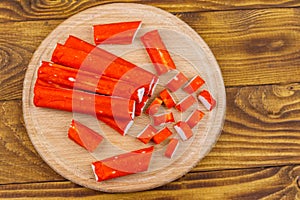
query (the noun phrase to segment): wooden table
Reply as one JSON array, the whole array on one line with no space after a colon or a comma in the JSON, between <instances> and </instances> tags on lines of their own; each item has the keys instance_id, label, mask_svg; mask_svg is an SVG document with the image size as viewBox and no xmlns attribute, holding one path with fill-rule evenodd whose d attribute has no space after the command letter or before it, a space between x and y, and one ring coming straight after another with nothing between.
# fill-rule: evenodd
<instances>
[{"instance_id":1,"label":"wooden table","mask_svg":"<svg viewBox=\"0 0 300 200\"><path fill-rule=\"evenodd\" d=\"M120 199L224 199L300 199L300 95L300 2L296 0L270 0L214 1L210 0L196 1L189 0L182 2L174 0L168 1L128 1L156 6L172 13L187 23L200 34L210 47L220 65L226 87L227 101L227 111L225 124L221 136L213 150L187 175L171 183L153 190L136 193L120 194L106 194L81 187L63 178L48 167L38 155L27 135L22 115L22 85L27 66L34 52L47 35L64 20L74 14L91 7L111 2L87 0L82 1L20 0L1 0L0 5L0 88L0 198L51 198Z\"/></svg>"}]
</instances>

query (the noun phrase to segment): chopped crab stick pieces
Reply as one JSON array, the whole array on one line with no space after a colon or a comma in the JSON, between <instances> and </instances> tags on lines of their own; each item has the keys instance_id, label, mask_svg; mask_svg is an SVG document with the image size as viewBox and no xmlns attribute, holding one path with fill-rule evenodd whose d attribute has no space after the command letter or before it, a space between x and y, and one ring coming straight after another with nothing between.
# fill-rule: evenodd
<instances>
[{"instance_id":1,"label":"chopped crab stick pieces","mask_svg":"<svg viewBox=\"0 0 300 200\"><path fill-rule=\"evenodd\" d=\"M53 63L43 61L41 65L38 70L38 79L42 80L49 83L51 85L55 85L68 88L73 89L73 88L83 90L90 92L111 96L117 96L125 98L134 100L139 103L142 99L144 94L145 89L142 87L137 89L134 85L128 84L128 82L104 76L100 76L96 74L80 70L67 67Z\"/></svg>"},{"instance_id":2,"label":"chopped crab stick pieces","mask_svg":"<svg viewBox=\"0 0 300 200\"><path fill-rule=\"evenodd\" d=\"M106 24L98 24L93 26L94 34L94 40L95 44L99 45L100 44L131 44L133 41L138 30L141 26L142 22L140 21L133 21L129 22L122 22Z\"/></svg>"},{"instance_id":3,"label":"chopped crab stick pieces","mask_svg":"<svg viewBox=\"0 0 300 200\"><path fill-rule=\"evenodd\" d=\"M216 106L216 102L214 98L212 96L207 90L204 90L200 92L198 96L199 101L203 104L206 109L210 111Z\"/></svg>"},{"instance_id":4,"label":"chopped crab stick pieces","mask_svg":"<svg viewBox=\"0 0 300 200\"><path fill-rule=\"evenodd\" d=\"M93 152L101 142L104 138L101 135L89 128L77 121L73 120L72 121L68 131L68 137L76 143L82 147L86 149L90 152Z\"/></svg>"},{"instance_id":5,"label":"chopped crab stick pieces","mask_svg":"<svg viewBox=\"0 0 300 200\"><path fill-rule=\"evenodd\" d=\"M164 155L168 158L172 158L175 153L177 149L179 144L179 140L175 138L171 138L169 142L165 151L165 154Z\"/></svg>"},{"instance_id":6,"label":"chopped crab stick pieces","mask_svg":"<svg viewBox=\"0 0 300 200\"><path fill-rule=\"evenodd\" d=\"M198 124L205 114L201 111L199 110L195 110L195 111L191 113L191 115L187 118L186 123L191 127L189 128L193 128Z\"/></svg>"},{"instance_id":7,"label":"chopped crab stick pieces","mask_svg":"<svg viewBox=\"0 0 300 200\"><path fill-rule=\"evenodd\" d=\"M205 82L199 75L197 75L193 77L183 88L183 90L189 94L191 94L197 91Z\"/></svg>"},{"instance_id":8,"label":"chopped crab stick pieces","mask_svg":"<svg viewBox=\"0 0 300 200\"><path fill-rule=\"evenodd\" d=\"M149 166L154 148L153 146L147 148L141 149L127 153L122 154L104 159L105 160L96 161L92 163L92 169L94 173L96 181L98 182L124 176L141 172L147 171Z\"/></svg>"},{"instance_id":9,"label":"chopped crab stick pieces","mask_svg":"<svg viewBox=\"0 0 300 200\"><path fill-rule=\"evenodd\" d=\"M183 112L184 112L190 108L193 104L197 102L197 100L191 95L185 98L176 105L175 107L178 111Z\"/></svg>"},{"instance_id":10,"label":"chopped crab stick pieces","mask_svg":"<svg viewBox=\"0 0 300 200\"><path fill-rule=\"evenodd\" d=\"M151 115L153 115L157 113L159 109L163 102L162 99L161 99L158 97L157 96L149 106L146 111L146 114Z\"/></svg>"},{"instance_id":11,"label":"chopped crab stick pieces","mask_svg":"<svg viewBox=\"0 0 300 200\"><path fill-rule=\"evenodd\" d=\"M172 112L168 112L170 113L166 113L158 115L153 115L152 117L153 121L153 125L156 126L164 125L164 124L168 123L175 122L175 120Z\"/></svg>"},{"instance_id":12,"label":"chopped crab stick pieces","mask_svg":"<svg viewBox=\"0 0 300 200\"><path fill-rule=\"evenodd\" d=\"M154 143L159 144L168 138L168 137L172 135L172 133L168 127L164 127L155 134L152 139Z\"/></svg>"},{"instance_id":13,"label":"chopped crab stick pieces","mask_svg":"<svg viewBox=\"0 0 300 200\"><path fill-rule=\"evenodd\" d=\"M149 125L146 126L140 133L137 137L137 139L138 139L144 143L145 144L149 143L149 142L156 133L157 131L153 126L149 124Z\"/></svg>"},{"instance_id":14,"label":"chopped crab stick pieces","mask_svg":"<svg viewBox=\"0 0 300 200\"><path fill-rule=\"evenodd\" d=\"M180 72L172 78L167 84L166 87L172 92L174 92L181 88L184 84L186 84L188 80L186 76L181 72Z\"/></svg>"},{"instance_id":15,"label":"chopped crab stick pieces","mask_svg":"<svg viewBox=\"0 0 300 200\"><path fill-rule=\"evenodd\" d=\"M159 95L161 99L162 99L164 104L167 108L171 108L175 106L176 105L175 101L173 97L167 89L163 89L165 90L161 91Z\"/></svg>"},{"instance_id":16,"label":"chopped crab stick pieces","mask_svg":"<svg viewBox=\"0 0 300 200\"><path fill-rule=\"evenodd\" d=\"M180 122L177 122L174 126L174 127L176 131L179 135L183 141L187 140L193 136L193 133L190 127L189 126L186 122L178 121Z\"/></svg>"},{"instance_id":17,"label":"chopped crab stick pieces","mask_svg":"<svg viewBox=\"0 0 300 200\"><path fill-rule=\"evenodd\" d=\"M154 66L156 71L159 76L166 73L171 69L176 69L176 67L168 51L159 34L158 30L155 30L148 32L141 37L141 40L146 49L147 52Z\"/></svg>"}]
</instances>

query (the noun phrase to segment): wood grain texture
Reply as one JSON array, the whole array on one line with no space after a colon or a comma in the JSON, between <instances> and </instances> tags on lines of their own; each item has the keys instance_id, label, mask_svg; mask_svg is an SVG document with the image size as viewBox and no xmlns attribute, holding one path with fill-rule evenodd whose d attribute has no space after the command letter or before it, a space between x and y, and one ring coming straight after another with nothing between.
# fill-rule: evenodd
<instances>
[{"instance_id":1,"label":"wood grain texture","mask_svg":"<svg viewBox=\"0 0 300 200\"><path fill-rule=\"evenodd\" d=\"M221 68L226 87L235 86L299 82L300 78L300 20L298 20L300 15L300 8L296 9L272 9L230 11L191 13L178 15L181 19L185 21L201 35L212 50ZM0 30L0 52L3 56L0 60L0 76L1 74L0 85L1 91L0 96L0 100L21 99L22 83L27 65L34 52L41 42L62 20L53 20L47 21L16 22L1 23Z\"/></svg>"},{"instance_id":2,"label":"wood grain texture","mask_svg":"<svg viewBox=\"0 0 300 200\"><path fill-rule=\"evenodd\" d=\"M9 21L16 21L50 19L60 19L69 17L85 9L86 9L94 6L117 2L116 1L103 1L85 0L81 1L69 0L65 1L37 0L2 0L0 3L0 22ZM208 11L231 10L251 9L258 8L290 7L299 7L300 5L299 1L295 0L255 0L249 1L245 0L237 1L229 1L225 2L221 0L199 0L195 1L191 0L185 1L172 0L167 2L163 2L158 0L153 1L133 0L123 0L118 2L141 3L155 6L163 9L169 12L189 12Z\"/></svg>"},{"instance_id":3,"label":"wood grain texture","mask_svg":"<svg viewBox=\"0 0 300 200\"><path fill-rule=\"evenodd\" d=\"M61 21L44 21L39 23L33 22L5 23L0 24L0 81L0 86L1 90L0 95L0 100L4 100L21 99L22 93L23 82L26 70L33 53L38 46L41 42L52 30Z\"/></svg>"},{"instance_id":4,"label":"wood grain texture","mask_svg":"<svg viewBox=\"0 0 300 200\"><path fill-rule=\"evenodd\" d=\"M59 199L57 198L72 199L78 198L83 199L103 199L107 200L118 199L132 199L136 198L146 200L162 199L173 200L190 198L191 199L243 199L247 200L260 199L300 199L299 192L299 187L297 183L300 171L300 166L286 166L284 167L279 167L261 168L236 170L218 171L206 172L190 173L178 180L156 189L137 193L117 194L109 194L98 192L81 187L69 182L51 182L24 184L0 185L0 198L29 199L36 198Z\"/></svg>"},{"instance_id":5,"label":"wood grain texture","mask_svg":"<svg viewBox=\"0 0 300 200\"><path fill-rule=\"evenodd\" d=\"M0 184L15 183L35 181L61 180L62 178L50 169L41 159L38 155L29 139L24 126L23 118L21 113L22 107L21 101L5 101L0 103L0 117L1 115L0 127Z\"/></svg>"},{"instance_id":6,"label":"wood grain texture","mask_svg":"<svg viewBox=\"0 0 300 200\"><path fill-rule=\"evenodd\" d=\"M227 112L226 119L222 134L213 150L192 170L193 172L217 170L283 165L300 164L300 129L298 125L300 117L300 83L293 83L295 84L279 85L254 86L239 88L227 88ZM0 184L12 182L18 180L21 182L50 180L60 178L50 170L39 170L47 167L35 153L31 155L28 159L22 159L22 152L33 151L33 147L28 138L25 128L20 123L22 118L21 105L21 101L8 101L1 104L3 120L0 133L2 149L6 149L5 144L11 143L15 145L13 149L1 152L2 163L0 169ZM23 171L29 170L27 167L32 165L32 160L39 164L35 165L34 170L30 171L30 176L24 177L23 173L18 173L20 165ZM16 167L6 168L16 162ZM20 154L11 152L14 148ZM6 125L9 121L13 125ZM8 169L10 176L6 175ZM23 146L23 140L27 141ZM14 130L18 130L16 134Z\"/></svg>"}]
</instances>

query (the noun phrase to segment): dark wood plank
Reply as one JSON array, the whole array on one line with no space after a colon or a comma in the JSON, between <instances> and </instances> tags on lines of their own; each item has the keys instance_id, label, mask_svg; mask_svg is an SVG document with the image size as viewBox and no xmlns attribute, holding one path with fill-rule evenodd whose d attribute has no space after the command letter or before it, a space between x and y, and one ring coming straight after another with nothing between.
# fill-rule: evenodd
<instances>
[{"instance_id":1,"label":"dark wood plank","mask_svg":"<svg viewBox=\"0 0 300 200\"><path fill-rule=\"evenodd\" d=\"M279 85L257 86L238 88L229 88L226 90L227 96L227 112L226 119L222 134L213 150L192 170L193 172L213 170L231 169L283 165L296 164L300 164L300 129L298 125L300 120L300 114L299 110L300 106L300 84L291 84L289 85ZM0 103L0 114L3 118L0 123L0 148L4 150L1 152L0 183L7 183L16 181L21 182L27 182L32 180L41 181L56 179L60 179L60 177L54 174L42 161L34 151L23 126L21 106L21 101L8 101ZM44 168L48 170L39 170L39 168Z\"/></svg>"},{"instance_id":2,"label":"dark wood plank","mask_svg":"<svg viewBox=\"0 0 300 200\"><path fill-rule=\"evenodd\" d=\"M295 82L299 82L300 72L298 69L300 66L300 9L265 9L261 10L232 11L224 12L210 12L187 14L179 15L185 21L201 35L211 48L217 59L222 70L225 83L226 86L253 85Z\"/></svg>"},{"instance_id":3,"label":"dark wood plank","mask_svg":"<svg viewBox=\"0 0 300 200\"><path fill-rule=\"evenodd\" d=\"M17 183L27 181L36 181L61 180L63 179L47 166L38 155L29 139L25 129L22 114L22 107L21 101L7 101L5 102L0 102L0 117L1 115L0 127L0 183Z\"/></svg>"},{"instance_id":4,"label":"dark wood plank","mask_svg":"<svg viewBox=\"0 0 300 200\"><path fill-rule=\"evenodd\" d=\"M133 199L133 198L149 200L156 199L198 199L243 199L247 200L258 199L295 199L299 198L297 181L300 170L300 166L285 166L283 167L259 168L254 169L232 170L206 172L190 173L178 180L156 189L137 193L117 194L108 194L86 189L69 182L50 182L40 183L22 184L0 185L0 198L28 199L35 198L48 198L50 199L65 198L71 199L75 197L85 199Z\"/></svg>"},{"instance_id":5,"label":"dark wood plank","mask_svg":"<svg viewBox=\"0 0 300 200\"><path fill-rule=\"evenodd\" d=\"M220 65L223 75L226 87L235 86L284 83L299 82L300 78L300 45L300 20L298 20L300 15L300 8L296 9L273 9L249 11L250 10L239 11L211 12L191 13L178 15L190 25L203 37L214 53ZM0 100L21 99L22 83L27 65L33 53L41 42L62 20L46 21L15 22L5 23L1 23L0 30L0 73L1 77L0 84L1 89Z\"/></svg>"},{"instance_id":6,"label":"dark wood plank","mask_svg":"<svg viewBox=\"0 0 300 200\"><path fill-rule=\"evenodd\" d=\"M0 3L0 21L20 21L24 20L59 19L66 18L83 10L95 6L109 3L113 3L116 1L96 1L92 0L74 1L54 1L46 0L40 1L10 0L2 0ZM157 0L153 1L133 0L123 0L117 2L134 3L140 3L155 6L166 10L170 12L187 12L210 11L231 10L252 9L256 8L295 7L300 6L299 0L255 0L249 1L245 0L237 1L229 1L225 2L221 0L202 0L192 1L194 0L183 1L173 0L165 2Z\"/></svg>"}]
</instances>

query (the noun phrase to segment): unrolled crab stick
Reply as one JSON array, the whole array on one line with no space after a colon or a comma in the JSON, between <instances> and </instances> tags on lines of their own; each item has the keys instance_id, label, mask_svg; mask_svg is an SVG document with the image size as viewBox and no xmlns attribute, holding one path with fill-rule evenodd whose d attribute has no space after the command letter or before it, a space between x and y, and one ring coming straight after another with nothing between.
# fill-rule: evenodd
<instances>
[{"instance_id":1,"label":"unrolled crab stick","mask_svg":"<svg viewBox=\"0 0 300 200\"><path fill-rule=\"evenodd\" d=\"M95 177L98 182L124 176L141 172L147 171L148 169L154 148L153 146L146 148L119 155L104 159L105 160L96 161L92 163L92 169L94 173Z\"/></svg>"},{"instance_id":2,"label":"unrolled crab stick","mask_svg":"<svg viewBox=\"0 0 300 200\"><path fill-rule=\"evenodd\" d=\"M178 121L180 122L177 122L174 126L174 127L176 131L179 135L183 141L187 140L193 136L193 133L190 127L189 126L186 122Z\"/></svg>"},{"instance_id":3,"label":"unrolled crab stick","mask_svg":"<svg viewBox=\"0 0 300 200\"><path fill-rule=\"evenodd\" d=\"M189 128L193 128L198 124L205 114L201 111L197 109L198 110L196 110L189 115L186 121L186 123L191 127Z\"/></svg>"},{"instance_id":4,"label":"unrolled crab stick","mask_svg":"<svg viewBox=\"0 0 300 200\"><path fill-rule=\"evenodd\" d=\"M209 92L210 91L204 90L203 90L199 93L198 97L199 101L203 104L206 109L210 111L216 106L216 101L213 97Z\"/></svg>"},{"instance_id":5,"label":"unrolled crab stick","mask_svg":"<svg viewBox=\"0 0 300 200\"><path fill-rule=\"evenodd\" d=\"M95 44L99 45L100 44L131 44L133 41L137 32L141 25L141 21L131 21L129 22L123 22L104 24L98 24L93 26L94 34L94 40Z\"/></svg>"},{"instance_id":6,"label":"unrolled crab stick","mask_svg":"<svg viewBox=\"0 0 300 200\"><path fill-rule=\"evenodd\" d=\"M167 123L175 122L175 120L172 112L168 112L170 113L158 114L160 115L154 115L152 116L153 124L154 126L158 126L163 125Z\"/></svg>"},{"instance_id":7,"label":"unrolled crab stick","mask_svg":"<svg viewBox=\"0 0 300 200\"><path fill-rule=\"evenodd\" d=\"M138 103L142 100L144 94L145 88L135 88L135 86L128 84L128 82L123 81L104 76L100 76L96 74L83 71L76 69L67 67L53 63L47 62L42 62L42 63L38 70L38 79L39 79L54 85L54 84L58 85L62 87L66 87L71 89L74 88L105 95L113 96L117 96L134 100Z\"/></svg>"},{"instance_id":8,"label":"unrolled crab stick","mask_svg":"<svg viewBox=\"0 0 300 200\"><path fill-rule=\"evenodd\" d=\"M109 125L123 135L127 132L128 128L132 125L135 109L135 101L121 98L87 93L85 92L61 88L48 87L42 86L36 83L34 89L34 105L38 107L52 108L65 111L82 113L91 115L104 122Z\"/></svg>"},{"instance_id":9,"label":"unrolled crab stick","mask_svg":"<svg viewBox=\"0 0 300 200\"><path fill-rule=\"evenodd\" d=\"M175 138L171 138L169 142L165 151L165 154L164 155L168 158L172 158L176 151L179 145L179 140Z\"/></svg>"},{"instance_id":10,"label":"unrolled crab stick","mask_svg":"<svg viewBox=\"0 0 300 200\"><path fill-rule=\"evenodd\" d=\"M157 131L153 126L149 124L150 125L148 125L138 134L137 139L138 139L144 143L145 144L149 143L149 142L156 133Z\"/></svg>"},{"instance_id":11,"label":"unrolled crab stick","mask_svg":"<svg viewBox=\"0 0 300 200\"><path fill-rule=\"evenodd\" d=\"M197 91L205 82L199 75L197 75L193 77L183 88L184 91L190 94L191 94Z\"/></svg>"},{"instance_id":12,"label":"unrolled crab stick","mask_svg":"<svg viewBox=\"0 0 300 200\"><path fill-rule=\"evenodd\" d=\"M154 30L149 32L148 32L141 37L141 40L146 49L147 52L154 66L156 71L159 76L166 73L170 70L172 69L176 69L176 67L168 51L159 34L158 30Z\"/></svg>"},{"instance_id":13,"label":"unrolled crab stick","mask_svg":"<svg viewBox=\"0 0 300 200\"><path fill-rule=\"evenodd\" d=\"M63 46L69 48L76 49L82 51L86 53L85 57L90 53L101 58L101 62L98 63L93 70L100 71L102 70L96 68L104 68L107 76L112 77L130 82L136 83L137 87L144 86L146 91L144 92L150 96L153 94L155 87L158 81L158 77L151 73L137 66L132 63L127 61L122 58L115 55L107 51L78 38L74 36L70 35ZM78 65L82 65L82 61L84 61L84 68L90 70L91 66L86 66L91 61L85 61L82 58ZM88 56L88 59L93 59L95 56ZM121 70L121 73L118 72ZM58 51L62 53L62 51Z\"/></svg>"},{"instance_id":14,"label":"unrolled crab stick","mask_svg":"<svg viewBox=\"0 0 300 200\"><path fill-rule=\"evenodd\" d=\"M175 107L178 111L183 112L184 112L189 109L192 105L196 103L198 101L191 95L185 98L177 104L176 105Z\"/></svg>"},{"instance_id":15,"label":"unrolled crab stick","mask_svg":"<svg viewBox=\"0 0 300 200\"><path fill-rule=\"evenodd\" d=\"M154 143L159 144L168 138L168 137L172 135L172 133L168 127L164 127L155 134L152 139Z\"/></svg>"},{"instance_id":16,"label":"unrolled crab stick","mask_svg":"<svg viewBox=\"0 0 300 200\"><path fill-rule=\"evenodd\" d=\"M86 149L90 152L93 152L98 146L104 138L99 134L81 123L73 119L70 125L68 132L68 137L76 143Z\"/></svg>"},{"instance_id":17,"label":"unrolled crab stick","mask_svg":"<svg viewBox=\"0 0 300 200\"><path fill-rule=\"evenodd\" d=\"M159 95L161 99L162 99L164 104L167 108L171 108L175 106L176 104L174 99L170 92L166 89L162 90L164 91L161 91Z\"/></svg>"},{"instance_id":18,"label":"unrolled crab stick","mask_svg":"<svg viewBox=\"0 0 300 200\"><path fill-rule=\"evenodd\" d=\"M182 86L188 82L188 80L186 76L181 72L179 72L167 83L166 87L171 91L174 92L181 88Z\"/></svg>"},{"instance_id":19,"label":"unrolled crab stick","mask_svg":"<svg viewBox=\"0 0 300 200\"><path fill-rule=\"evenodd\" d=\"M151 115L153 115L157 113L159 109L163 102L161 98L157 97L156 97L148 107L146 110L146 114Z\"/></svg>"}]
</instances>

